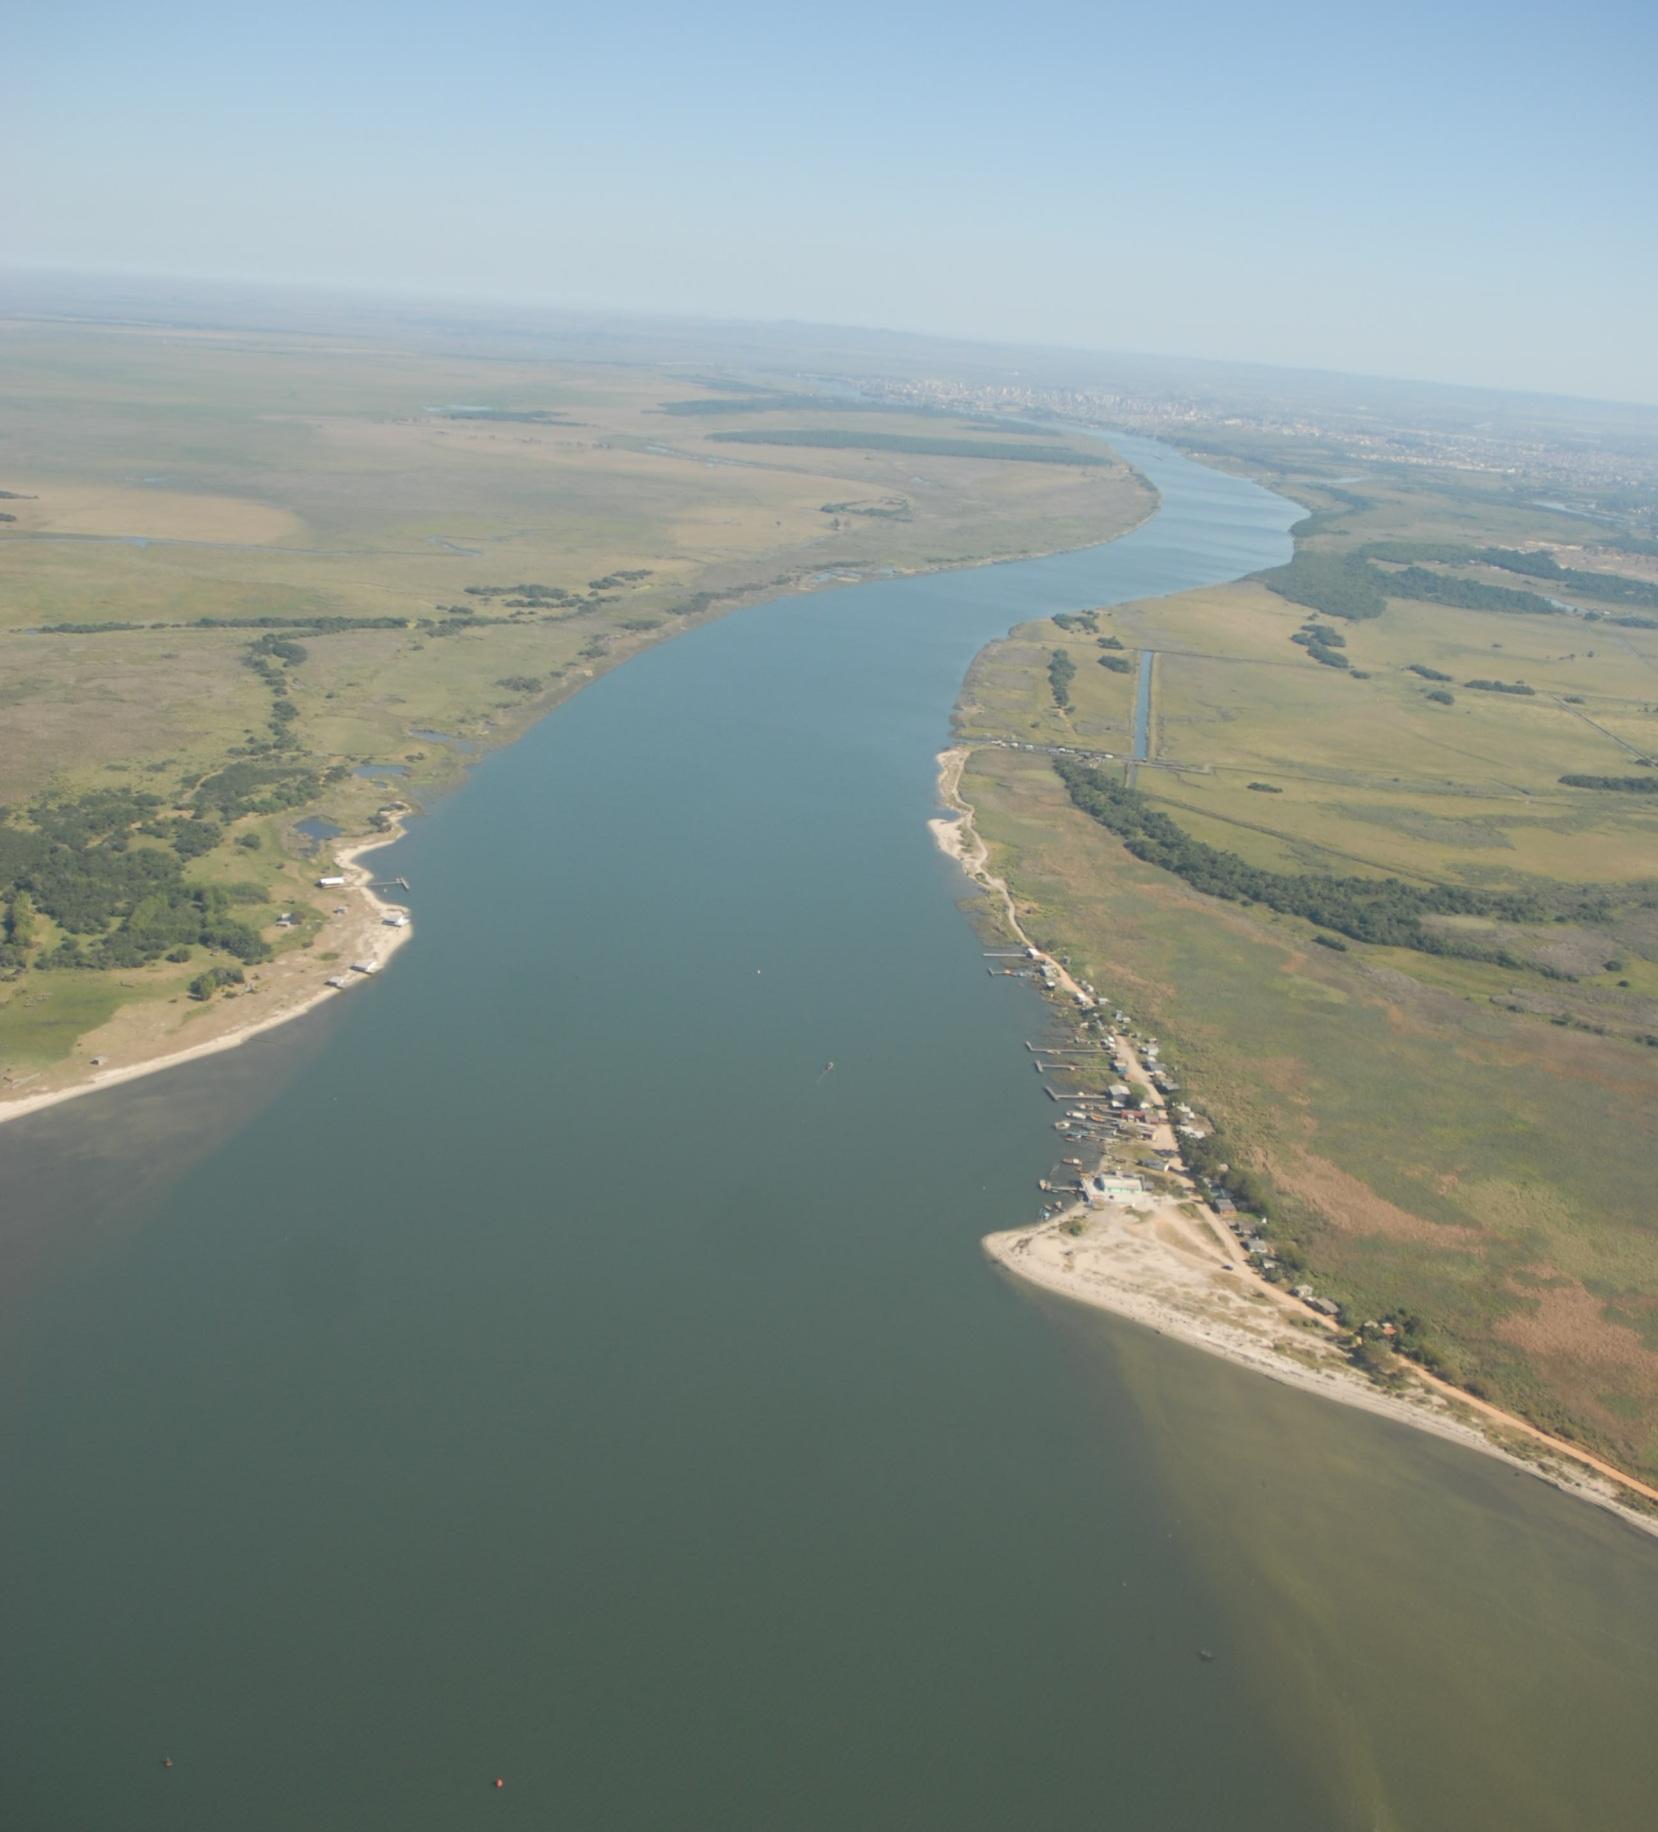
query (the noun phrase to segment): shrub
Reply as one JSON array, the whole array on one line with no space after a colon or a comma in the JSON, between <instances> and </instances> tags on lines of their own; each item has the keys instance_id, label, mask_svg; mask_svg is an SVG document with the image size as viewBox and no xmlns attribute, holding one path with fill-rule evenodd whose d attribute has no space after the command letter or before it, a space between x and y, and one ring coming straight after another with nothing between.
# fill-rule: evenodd
<instances>
[{"instance_id":1,"label":"shrub","mask_svg":"<svg viewBox=\"0 0 1658 1832\"><path fill-rule=\"evenodd\" d=\"M1052 692L1056 705L1062 709L1067 709L1071 706L1070 685L1076 673L1075 664L1065 649L1055 649L1051 654L1048 670Z\"/></svg>"},{"instance_id":2,"label":"shrub","mask_svg":"<svg viewBox=\"0 0 1658 1832\"><path fill-rule=\"evenodd\" d=\"M245 976L241 968L216 966L197 975L188 984L188 994L193 1000L204 1001L211 999L215 993L223 987L244 982Z\"/></svg>"}]
</instances>

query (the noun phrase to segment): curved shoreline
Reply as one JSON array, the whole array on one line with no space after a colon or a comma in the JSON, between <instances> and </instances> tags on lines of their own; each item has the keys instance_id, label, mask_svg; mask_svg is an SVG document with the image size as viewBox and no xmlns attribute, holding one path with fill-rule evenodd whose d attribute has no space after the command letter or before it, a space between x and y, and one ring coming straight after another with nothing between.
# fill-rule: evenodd
<instances>
[{"instance_id":1,"label":"curved shoreline","mask_svg":"<svg viewBox=\"0 0 1658 1832\"><path fill-rule=\"evenodd\" d=\"M0 1092L0 1126L84 1095L102 1091L239 1046L259 1034L299 1018L326 1002L337 989L323 985L267 1014L235 1026L210 1040L165 1051L133 1063L87 1076L60 1088L8 1098ZM494 749L506 748L585 687L639 654L702 625L781 596L803 596L869 582L879 574L819 577L804 571L783 591L774 583L738 586L723 594L707 614L671 627L651 640L623 645L597 665L582 668L564 690L550 694L524 720L508 729L499 745L479 746L477 753L460 761L460 774ZM378 898L368 889L369 875L355 864L362 855L403 838L406 828L400 820L392 830L334 848L334 855L349 881L344 891L366 898L379 928L357 951L357 958L372 960L377 970L413 935L412 921L397 929L383 926L383 917L399 907ZM1152 497L1144 512L1100 541L982 560L943 561L926 565L886 569L897 578L982 570L1080 552L1111 543L1151 522L1162 509L1162 495L1150 478L1111 447L1126 473ZM1087 432L1109 443L1109 430L1087 427ZM45 1072L63 1066L62 1057ZM126 537L84 537L119 540Z\"/></svg>"},{"instance_id":2,"label":"curved shoreline","mask_svg":"<svg viewBox=\"0 0 1658 1832\"><path fill-rule=\"evenodd\" d=\"M340 989L326 984L326 975L320 984L306 986L277 1007L212 1038L90 1075L70 1085L32 1095L26 1094L0 1103L0 1126L92 1093L96 1093L237 1047L266 1031L296 1019L340 995ZM371 887L371 872L359 862L365 854L393 844L404 836L406 828L400 820L386 831L333 847L335 860L348 883L338 891L343 898L360 902L361 937L353 946L354 957L378 970L413 937L413 924L404 908L379 896ZM406 918L401 926L390 926L385 918L399 912Z\"/></svg>"},{"instance_id":3,"label":"curved shoreline","mask_svg":"<svg viewBox=\"0 0 1658 1832\"><path fill-rule=\"evenodd\" d=\"M1151 1199L1136 1207L1073 1205L1039 1224L992 1233L980 1243L990 1261L1010 1275L1076 1304L1112 1313L1280 1382L1406 1424L1499 1460L1612 1513L1640 1532L1658 1538L1658 1514L1631 1505L1618 1491L1658 1506L1658 1491L1616 1467L1407 1363L1405 1390L1386 1392L1353 1367L1335 1341L1338 1325L1257 1274L1233 1246L1221 1220L1190 1184L1181 1200ZM999 900L1009 932L1053 975L1059 989L1073 1003L1088 996L1061 964L1038 947L1023 928L1010 883L990 869L988 851L960 785L972 746L955 744L939 754L938 795L951 814L928 822L935 842L977 888ZM1167 1126L1166 1101L1146 1075L1134 1045L1121 1040L1132 1078L1147 1086L1164 1130ZM1528 1456L1492 1435L1499 1432L1521 1439Z\"/></svg>"}]
</instances>

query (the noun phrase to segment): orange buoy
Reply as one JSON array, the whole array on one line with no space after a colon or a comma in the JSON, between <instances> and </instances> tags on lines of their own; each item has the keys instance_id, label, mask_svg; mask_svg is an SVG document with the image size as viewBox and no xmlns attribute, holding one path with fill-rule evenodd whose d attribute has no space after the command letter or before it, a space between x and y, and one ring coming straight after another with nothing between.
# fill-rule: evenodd
<instances>
[{"instance_id":1,"label":"orange buoy","mask_svg":"<svg viewBox=\"0 0 1658 1832\"><path fill-rule=\"evenodd\" d=\"M504 1789L504 1777L497 1777L494 1783L495 1789Z\"/></svg>"},{"instance_id":2,"label":"orange buoy","mask_svg":"<svg viewBox=\"0 0 1658 1832\"><path fill-rule=\"evenodd\" d=\"M163 1759L162 1765L164 1769L170 1770L173 1766L173 1760L169 1757Z\"/></svg>"}]
</instances>

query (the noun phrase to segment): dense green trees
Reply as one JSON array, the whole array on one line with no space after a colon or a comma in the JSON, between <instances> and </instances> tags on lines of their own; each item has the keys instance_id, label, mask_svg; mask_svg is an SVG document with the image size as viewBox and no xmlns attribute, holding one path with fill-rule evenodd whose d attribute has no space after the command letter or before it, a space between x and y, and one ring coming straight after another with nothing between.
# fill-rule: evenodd
<instances>
[{"instance_id":1,"label":"dense green trees","mask_svg":"<svg viewBox=\"0 0 1658 1832\"><path fill-rule=\"evenodd\" d=\"M1533 592L1500 586L1435 571L1419 565L1409 565L1398 571L1380 574L1380 587L1387 595L1470 609L1515 614L1562 615L1561 606Z\"/></svg>"},{"instance_id":2,"label":"dense green trees","mask_svg":"<svg viewBox=\"0 0 1658 1832\"><path fill-rule=\"evenodd\" d=\"M1076 673L1076 666L1066 650L1057 648L1051 654L1048 671L1053 696L1057 706L1063 710L1069 710L1071 706L1070 687Z\"/></svg>"},{"instance_id":3,"label":"dense green trees","mask_svg":"<svg viewBox=\"0 0 1658 1832\"><path fill-rule=\"evenodd\" d=\"M33 964L40 967L133 968L197 943L246 961L263 960L270 951L256 930L236 915L236 905L264 900L258 886L200 886L184 879L183 863L217 845L222 831L213 821L159 815L159 797L126 789L108 789L73 797L44 798L28 810L29 826L0 818L0 891L5 897L7 962L15 968L37 940L36 913L51 918L64 938Z\"/></svg>"},{"instance_id":4,"label":"dense green trees","mask_svg":"<svg viewBox=\"0 0 1658 1832\"><path fill-rule=\"evenodd\" d=\"M1562 566L1551 553L1540 551L1522 551L1498 548L1480 549L1476 557L1483 562L1520 574L1557 583L1568 590L1614 602L1658 607L1658 585L1609 573Z\"/></svg>"},{"instance_id":5,"label":"dense green trees","mask_svg":"<svg viewBox=\"0 0 1658 1832\"><path fill-rule=\"evenodd\" d=\"M1327 666L1343 669L1350 668L1350 661L1343 652L1346 647L1346 637L1329 626L1310 621L1290 636L1290 641L1305 648L1311 658Z\"/></svg>"},{"instance_id":6,"label":"dense green trees","mask_svg":"<svg viewBox=\"0 0 1658 1832\"><path fill-rule=\"evenodd\" d=\"M1379 616L1385 608L1385 597L1372 569L1357 555L1336 555L1298 550L1289 564L1261 574L1261 581L1278 595L1318 611L1354 622Z\"/></svg>"},{"instance_id":7,"label":"dense green trees","mask_svg":"<svg viewBox=\"0 0 1658 1832\"><path fill-rule=\"evenodd\" d=\"M1560 607L1531 593L1504 593L1505 589L1439 574L1425 575L1440 583L1436 593L1423 588L1420 563L1460 566L1483 565L1558 585L1572 592L1613 602L1658 608L1658 585L1614 574L1564 566L1550 552L1493 546L1475 547L1439 542L1382 541L1355 550L1355 559L1405 562L1409 579L1404 589L1394 589L1402 575L1394 573L1384 586L1392 595L1423 598L1480 609L1557 613ZM1467 587L1468 597L1441 595Z\"/></svg>"},{"instance_id":8,"label":"dense green trees","mask_svg":"<svg viewBox=\"0 0 1658 1832\"><path fill-rule=\"evenodd\" d=\"M1621 776L1569 773L1558 778L1564 786L1639 794L1658 794L1658 773L1645 776Z\"/></svg>"},{"instance_id":9,"label":"dense green trees","mask_svg":"<svg viewBox=\"0 0 1658 1832\"><path fill-rule=\"evenodd\" d=\"M232 763L206 777L193 791L194 812L199 820L215 815L227 822L247 813L273 813L305 804L317 794L325 781L336 778L338 771L325 773L298 761L247 761Z\"/></svg>"},{"instance_id":10,"label":"dense green trees","mask_svg":"<svg viewBox=\"0 0 1658 1832\"><path fill-rule=\"evenodd\" d=\"M33 945L36 939L35 905L27 888L18 887L8 896L5 929L6 939L19 949L25 949Z\"/></svg>"},{"instance_id":11,"label":"dense green trees","mask_svg":"<svg viewBox=\"0 0 1658 1832\"><path fill-rule=\"evenodd\" d=\"M1391 878L1364 878L1275 872L1250 865L1242 858L1193 839L1138 791L1110 778L1099 768L1061 757L1053 764L1076 806L1120 837L1133 856L1175 873L1199 891L1232 901L1255 902L1281 913L1297 916L1352 939L1437 954L1486 959L1517 968L1525 964L1516 957L1425 925L1430 916L1481 915L1517 922L1539 921L1545 913L1535 897L1445 885L1420 886Z\"/></svg>"},{"instance_id":12,"label":"dense green trees","mask_svg":"<svg viewBox=\"0 0 1658 1832\"><path fill-rule=\"evenodd\" d=\"M206 970L190 980L187 990L192 999L202 1001L210 999L215 992L226 986L243 983L245 976L241 969L220 966Z\"/></svg>"},{"instance_id":13,"label":"dense green trees","mask_svg":"<svg viewBox=\"0 0 1658 1832\"><path fill-rule=\"evenodd\" d=\"M290 665L297 665L307 659L308 651L297 641L268 633L250 646L250 652L256 655L266 656Z\"/></svg>"},{"instance_id":14,"label":"dense green trees","mask_svg":"<svg viewBox=\"0 0 1658 1832\"><path fill-rule=\"evenodd\" d=\"M1539 593L1433 569L1434 565L1467 567L1485 565L1554 584L1571 592L1625 605L1658 608L1658 584L1563 566L1548 552L1434 542L1385 541L1373 543L1344 554L1298 551L1289 565L1259 575L1268 588L1298 604L1352 621L1380 615L1389 596L1503 614L1562 615L1565 607Z\"/></svg>"}]
</instances>

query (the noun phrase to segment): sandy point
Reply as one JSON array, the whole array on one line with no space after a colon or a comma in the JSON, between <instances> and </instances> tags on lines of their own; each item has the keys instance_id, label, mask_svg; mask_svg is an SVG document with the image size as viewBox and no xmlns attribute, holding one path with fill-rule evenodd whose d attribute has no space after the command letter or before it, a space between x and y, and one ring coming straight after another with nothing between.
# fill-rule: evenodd
<instances>
[{"instance_id":1,"label":"sandy point","mask_svg":"<svg viewBox=\"0 0 1658 1832\"><path fill-rule=\"evenodd\" d=\"M1434 1433L1538 1476L1563 1491L1602 1506L1645 1533L1658 1536L1658 1489L1486 1402L1476 1399L1419 1369L1403 1368L1399 1385L1382 1388L1352 1365L1333 1323L1255 1272L1187 1178L1186 1194L1122 1206L1082 1201L1041 1223L990 1235L982 1243L990 1259L1014 1277L1080 1304L1111 1312L1285 1384ZM949 814L928 822L935 842L975 884L1001 904L1008 931L1049 975L1052 991L1076 1009L1096 1003L1062 963L1030 942L1007 880L989 870L988 854L960 785L972 749L956 745L939 754L938 795ZM1134 1043L1126 1036L1116 1039L1130 1076L1145 1085L1156 1114L1151 1143L1171 1151L1177 1146L1165 1100L1152 1084Z\"/></svg>"},{"instance_id":2,"label":"sandy point","mask_svg":"<svg viewBox=\"0 0 1658 1832\"><path fill-rule=\"evenodd\" d=\"M322 1004L344 995L329 979L343 979L347 990L371 978L412 938L414 930L407 911L371 889L372 872L361 862L366 855L402 839L405 828L397 822L382 832L334 846L333 855L345 884L328 888L346 913L330 917L318 937L327 939L339 965L324 963L299 948L261 965L249 991L232 1001L213 1000L195 1022L212 1028L206 1036L195 1028L195 1041L176 1047L168 1036L136 1049L130 1060L83 1072L62 1066L53 1073L67 1077L56 1086L0 1099L0 1124L239 1046L253 1037L298 1018ZM97 1040L95 1032L79 1046L84 1049ZM117 1044L98 1054L120 1055ZM354 962L371 970L367 974L346 965Z\"/></svg>"}]
</instances>

